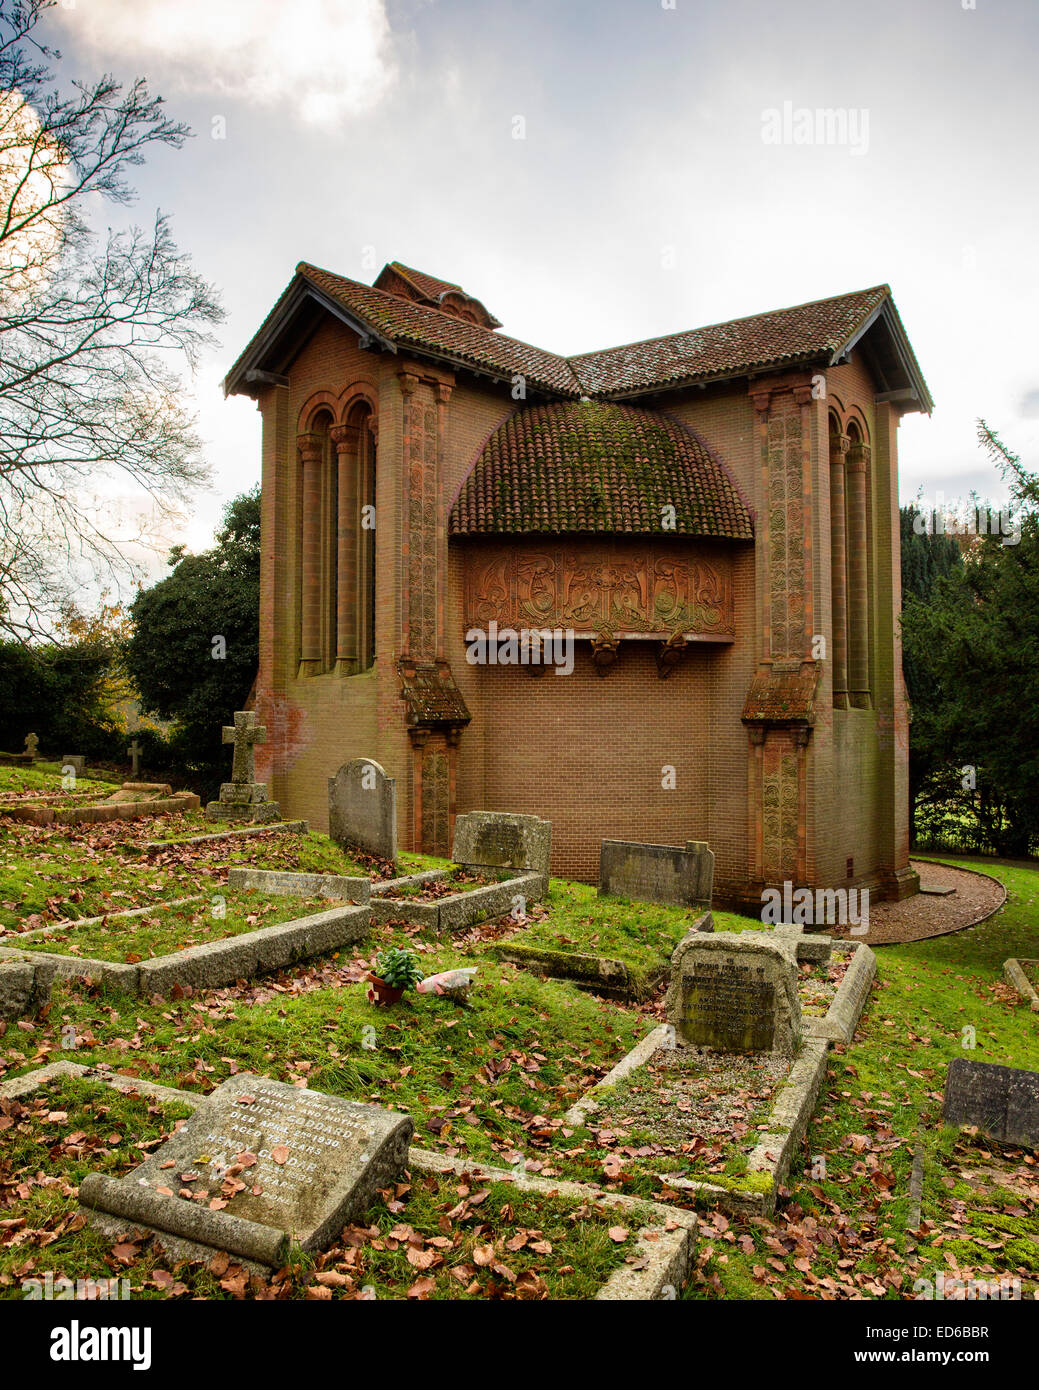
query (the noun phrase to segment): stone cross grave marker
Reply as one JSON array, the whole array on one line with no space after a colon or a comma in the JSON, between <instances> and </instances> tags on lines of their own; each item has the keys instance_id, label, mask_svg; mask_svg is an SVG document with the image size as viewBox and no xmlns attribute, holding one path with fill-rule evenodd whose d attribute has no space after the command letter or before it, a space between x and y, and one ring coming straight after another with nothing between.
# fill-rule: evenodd
<instances>
[{"instance_id":1,"label":"stone cross grave marker","mask_svg":"<svg viewBox=\"0 0 1039 1390\"><path fill-rule=\"evenodd\" d=\"M33 731L27 734L24 742L25 754L26 758L30 761L34 761L37 756L38 742L38 737Z\"/></svg>"},{"instance_id":2,"label":"stone cross grave marker","mask_svg":"<svg viewBox=\"0 0 1039 1390\"><path fill-rule=\"evenodd\" d=\"M347 1224L362 1220L377 1191L395 1182L406 1164L413 1126L410 1116L242 1072L215 1088L178 1131L121 1180L94 1173L84 1179L79 1190L81 1205L90 1213L100 1212L214 1250L222 1250L274 1268L284 1262L290 1242L312 1251L330 1243Z\"/></svg>"},{"instance_id":3,"label":"stone cross grave marker","mask_svg":"<svg viewBox=\"0 0 1039 1390\"><path fill-rule=\"evenodd\" d=\"M679 943L672 958L672 975L666 998L667 1015L679 1044L693 1044L721 1052L742 1053L767 1052L793 1056L801 1030L801 1013L797 990L798 972L794 944L769 932L711 933L692 931Z\"/></svg>"},{"instance_id":4,"label":"stone cross grave marker","mask_svg":"<svg viewBox=\"0 0 1039 1390\"><path fill-rule=\"evenodd\" d=\"M268 802L267 786L254 780L254 745L266 743L267 727L257 724L255 712L241 711L234 713L234 725L222 727L222 742L234 745L231 781L221 785L219 800L207 804L205 817L209 820L228 819L270 821L280 818L280 806L274 802Z\"/></svg>"},{"instance_id":5,"label":"stone cross grave marker","mask_svg":"<svg viewBox=\"0 0 1039 1390\"><path fill-rule=\"evenodd\" d=\"M231 781L237 783L255 783L254 765L254 745L266 743L267 728L257 724L255 712L235 712L233 726L222 726L222 743L234 745Z\"/></svg>"},{"instance_id":6,"label":"stone cross grave marker","mask_svg":"<svg viewBox=\"0 0 1039 1390\"><path fill-rule=\"evenodd\" d=\"M973 1125L999 1141L1034 1149L1039 1148L1039 1072L1031 1071L957 1057L949 1063L944 1097L943 1120L954 1126Z\"/></svg>"},{"instance_id":7,"label":"stone cross grave marker","mask_svg":"<svg viewBox=\"0 0 1039 1390\"><path fill-rule=\"evenodd\" d=\"M127 749L127 755L131 757L132 761L132 774L135 780L139 772L139 757L142 750L136 738L134 738L131 744Z\"/></svg>"}]
</instances>

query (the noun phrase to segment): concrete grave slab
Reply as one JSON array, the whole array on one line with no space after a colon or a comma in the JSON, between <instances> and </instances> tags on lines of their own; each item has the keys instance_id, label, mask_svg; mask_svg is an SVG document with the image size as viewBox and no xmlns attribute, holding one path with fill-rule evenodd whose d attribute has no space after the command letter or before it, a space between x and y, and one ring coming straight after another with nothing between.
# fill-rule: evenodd
<instances>
[{"instance_id":1,"label":"concrete grave slab","mask_svg":"<svg viewBox=\"0 0 1039 1390\"><path fill-rule=\"evenodd\" d=\"M138 1167L120 1180L92 1173L80 1185L80 1202L88 1213L96 1210L214 1250L224 1250L275 1269L283 1262L292 1243L311 1251L326 1245L348 1224L363 1218L377 1191L397 1180L406 1164L413 1125L410 1116L241 1072L212 1091L180 1128ZM207 1194L201 1201L169 1194L183 1189ZM226 1201L226 1207L212 1209L212 1200Z\"/></svg>"}]
</instances>

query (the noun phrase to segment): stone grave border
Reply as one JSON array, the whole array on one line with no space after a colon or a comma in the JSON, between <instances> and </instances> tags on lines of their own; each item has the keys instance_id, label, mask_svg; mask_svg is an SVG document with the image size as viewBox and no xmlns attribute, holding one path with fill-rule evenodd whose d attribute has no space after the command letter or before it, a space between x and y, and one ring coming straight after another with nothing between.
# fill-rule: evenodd
<instances>
[{"instance_id":1,"label":"stone grave border","mask_svg":"<svg viewBox=\"0 0 1039 1390\"><path fill-rule=\"evenodd\" d=\"M793 1058L788 1076L777 1087L765 1129L748 1158L744 1181L762 1173L768 1182L759 1188L752 1180L745 1186L724 1186L716 1182L660 1174L667 1187L699 1194L730 1214L772 1216L780 1186L787 1178L797 1145L805 1133L823 1083L830 1044L850 1042L875 978L877 957L865 943L833 942L832 950L853 954L844 978L823 1018L803 1019L801 1051ZM568 1125L582 1126L598 1107L603 1093L648 1062L658 1049L675 1045L672 1025L664 1024L656 1026L597 1083L566 1112L564 1119Z\"/></svg>"},{"instance_id":2,"label":"stone grave border","mask_svg":"<svg viewBox=\"0 0 1039 1390\"><path fill-rule=\"evenodd\" d=\"M181 849L200 844L231 838L246 837L276 832L309 834L309 822L305 820L294 820L267 823L214 833L206 833L175 840L163 840L147 841L142 844L130 844L120 847L126 850L142 853L150 853Z\"/></svg>"},{"instance_id":3,"label":"stone grave border","mask_svg":"<svg viewBox=\"0 0 1039 1390\"><path fill-rule=\"evenodd\" d=\"M430 902L420 902L392 896L396 890L445 880L450 871L446 869L427 870L386 880L371 880L365 877L252 869L244 867L230 868L227 887L306 896L325 896L368 903L372 912L372 920L379 923L398 922L422 926L437 932L451 932L504 915L511 909L513 896L520 891L529 902L542 897L543 876L535 872L520 874Z\"/></svg>"},{"instance_id":4,"label":"stone grave border","mask_svg":"<svg viewBox=\"0 0 1039 1390\"><path fill-rule=\"evenodd\" d=\"M319 913L224 938L132 964L44 952L27 952L0 946L0 976L8 977L7 965L32 967L31 998L39 1004L49 997L55 978L97 978L102 986L115 993L143 997L170 992L174 987L217 988L297 963L359 941L366 934L371 919L368 906L338 906ZM26 987L13 978L9 989L20 990Z\"/></svg>"},{"instance_id":5,"label":"stone grave border","mask_svg":"<svg viewBox=\"0 0 1039 1390\"><path fill-rule=\"evenodd\" d=\"M250 867L233 867L228 871L228 889L305 897L325 897L342 902L365 906L370 903L371 881L368 877L302 872L258 869Z\"/></svg>"},{"instance_id":6,"label":"stone grave border","mask_svg":"<svg viewBox=\"0 0 1039 1390\"><path fill-rule=\"evenodd\" d=\"M527 902L540 900L545 892L544 875L534 871L517 874L469 891L454 894L426 903L391 896L392 890L408 884L428 883L447 876L448 870L433 870L371 885L373 920L380 923L399 922L420 926L438 932L452 932L505 915L511 910L513 897L519 892ZM485 876L489 869L472 866Z\"/></svg>"},{"instance_id":7,"label":"stone grave border","mask_svg":"<svg viewBox=\"0 0 1039 1390\"><path fill-rule=\"evenodd\" d=\"M640 1223L636 1233L635 1255L642 1268L625 1265L614 1271L595 1295L596 1301L672 1300L683 1287L694 1260L699 1220L694 1212L625 1194L609 1192L589 1184L527 1176L519 1178L514 1170L496 1168L473 1160L457 1159L412 1145L409 1151L407 1165L410 1171L471 1177L484 1181L513 1183L519 1191L536 1193L551 1198L575 1198L633 1215ZM11 1099L27 1095L56 1077L71 1076L116 1089L195 1109L206 1098L199 1093L183 1091L62 1059L0 1084L0 1097ZM196 1257L189 1243L163 1232L156 1237L170 1258ZM114 1235L135 1227L135 1223L112 1217L109 1232ZM253 1272L269 1272L256 1263L236 1257L236 1261Z\"/></svg>"},{"instance_id":8,"label":"stone grave border","mask_svg":"<svg viewBox=\"0 0 1039 1390\"><path fill-rule=\"evenodd\" d=\"M200 808L200 799L196 793L180 792L166 798L136 801L87 803L63 808L17 803L0 807L0 813L20 822L46 827L60 825L100 824L115 821L174 815Z\"/></svg>"},{"instance_id":9,"label":"stone grave border","mask_svg":"<svg viewBox=\"0 0 1039 1390\"><path fill-rule=\"evenodd\" d=\"M663 958L658 968L651 970L645 987L634 978L627 964L616 958L516 943L507 940L494 945L491 952L499 959L531 970L542 977L569 982L579 988L611 998L639 1001L652 993L655 987L670 976L670 958ZM685 933L714 931L712 912L708 909L698 915Z\"/></svg>"},{"instance_id":10,"label":"stone grave border","mask_svg":"<svg viewBox=\"0 0 1039 1390\"><path fill-rule=\"evenodd\" d=\"M1032 1012L1039 1013L1039 994L1028 979L1023 967L1029 965L1039 966L1039 959L1031 958L1008 958L1004 963L1003 970L1004 978L1022 997L1030 1006Z\"/></svg>"}]
</instances>

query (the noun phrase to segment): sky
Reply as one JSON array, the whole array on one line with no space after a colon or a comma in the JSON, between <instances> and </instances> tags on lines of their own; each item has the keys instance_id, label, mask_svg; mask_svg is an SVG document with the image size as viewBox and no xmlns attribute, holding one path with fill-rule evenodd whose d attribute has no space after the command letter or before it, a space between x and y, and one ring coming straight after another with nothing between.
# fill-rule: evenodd
<instances>
[{"instance_id":1,"label":"sky","mask_svg":"<svg viewBox=\"0 0 1039 1390\"><path fill-rule=\"evenodd\" d=\"M190 384L215 481L170 540L205 549L227 500L259 480L259 416L248 398L223 399L220 381L303 259L367 283L393 258L462 285L485 303L509 335L567 354L638 340L888 282L936 404L934 416L906 415L900 430L900 495L949 502L975 490L998 504L1006 492L975 442L975 419L984 417L1033 470L1039 442L1039 365L1034 337L1039 281L1035 273L1038 4L1023 0L519 0L59 0L42 30L62 51L61 76L142 76L195 135L180 151L162 151L133 175L140 195L132 215L145 225L161 207L197 270L219 288L227 313L219 344ZM842 113L829 138L807 141L820 109Z\"/></svg>"}]
</instances>

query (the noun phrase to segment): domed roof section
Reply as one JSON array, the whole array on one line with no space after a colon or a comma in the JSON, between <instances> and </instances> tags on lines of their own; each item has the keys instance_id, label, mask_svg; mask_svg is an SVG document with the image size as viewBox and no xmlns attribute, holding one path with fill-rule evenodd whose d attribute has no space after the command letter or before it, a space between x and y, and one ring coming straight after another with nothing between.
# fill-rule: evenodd
<instances>
[{"instance_id":1,"label":"domed roof section","mask_svg":"<svg viewBox=\"0 0 1039 1390\"><path fill-rule=\"evenodd\" d=\"M753 526L745 504L729 474L689 429L663 414L614 403L584 400L537 405L521 410L505 421L487 442L462 487L450 514L449 530L452 535L626 533L752 539Z\"/></svg>"}]
</instances>

